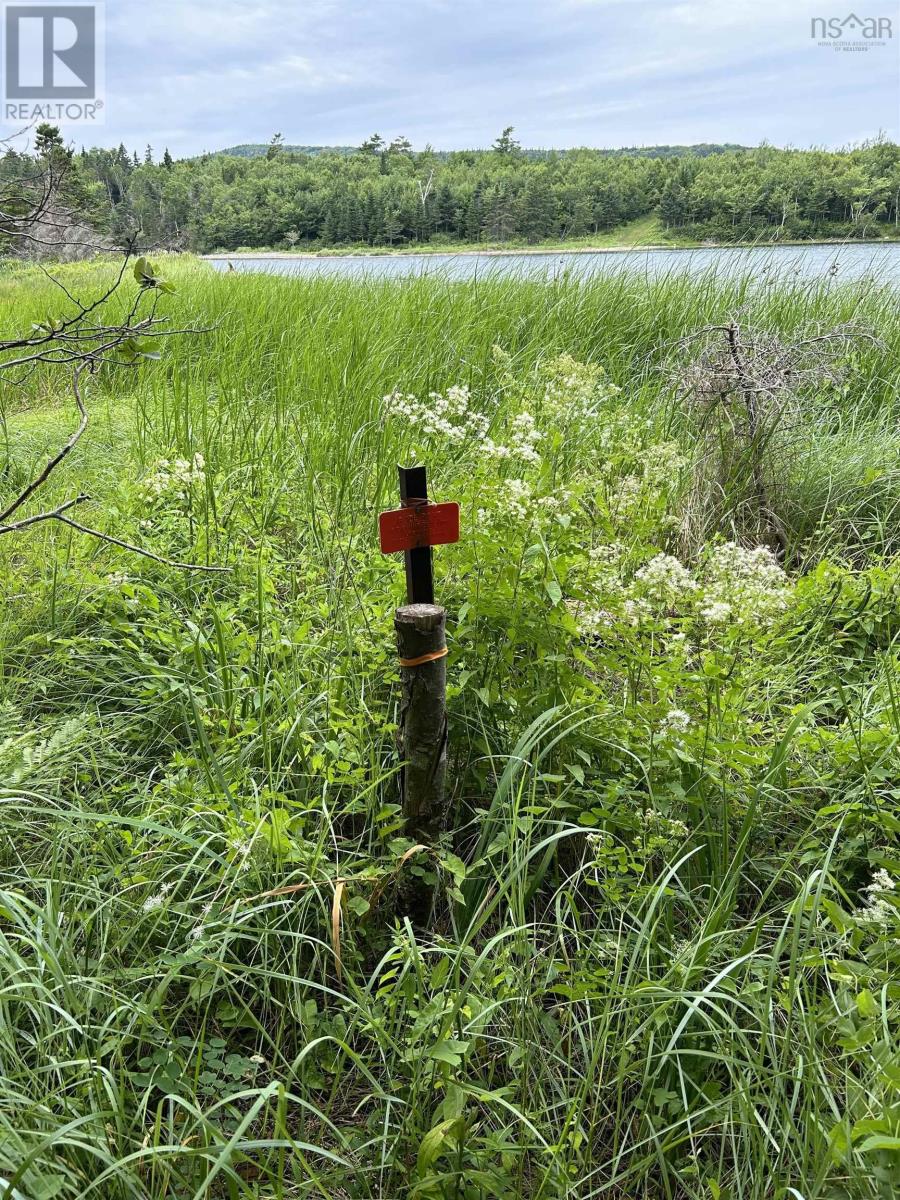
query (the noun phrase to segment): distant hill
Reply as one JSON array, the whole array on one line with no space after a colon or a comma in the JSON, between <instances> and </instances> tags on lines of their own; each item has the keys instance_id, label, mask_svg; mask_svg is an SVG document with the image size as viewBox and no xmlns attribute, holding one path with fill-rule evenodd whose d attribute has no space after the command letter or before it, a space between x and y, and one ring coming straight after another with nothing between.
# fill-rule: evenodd
<instances>
[{"instance_id":1,"label":"distant hill","mask_svg":"<svg viewBox=\"0 0 900 1200\"><path fill-rule=\"evenodd\" d=\"M356 147L345 146L284 145L281 153L315 156L325 153L331 153L348 155L355 152ZM243 158L252 158L265 157L269 148L269 144L243 144L237 146L212 152L218 156L227 156Z\"/></svg>"},{"instance_id":2,"label":"distant hill","mask_svg":"<svg viewBox=\"0 0 900 1200\"><path fill-rule=\"evenodd\" d=\"M610 156L629 156L655 158L666 158L688 156L701 157L728 152L746 150L751 148L738 144L714 144L703 143L691 145L664 145L644 147L628 147L617 149L603 149L599 153Z\"/></svg>"},{"instance_id":3,"label":"distant hill","mask_svg":"<svg viewBox=\"0 0 900 1200\"><path fill-rule=\"evenodd\" d=\"M596 153L611 157L671 158L688 156L703 157L722 153L750 149L739 144L712 144L702 143L693 145L668 145L616 148L590 148ZM357 146L286 145L282 146L282 153L315 156L327 153L343 155L351 155L357 152ZM243 158L254 158L265 157L269 148L269 144L243 144L212 152L216 156L227 156ZM539 148L525 148L520 152L526 159L537 160L574 151ZM437 159L445 160L456 151L436 151Z\"/></svg>"}]
</instances>

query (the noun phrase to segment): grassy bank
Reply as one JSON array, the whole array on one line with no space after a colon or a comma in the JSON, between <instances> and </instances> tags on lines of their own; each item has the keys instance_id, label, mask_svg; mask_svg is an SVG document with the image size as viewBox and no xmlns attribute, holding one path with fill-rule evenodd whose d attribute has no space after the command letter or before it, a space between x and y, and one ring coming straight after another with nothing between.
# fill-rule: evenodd
<instances>
[{"instance_id":1,"label":"grassy bank","mask_svg":"<svg viewBox=\"0 0 900 1200\"><path fill-rule=\"evenodd\" d=\"M898 1184L898 793L900 576L896 293L827 283L755 285L717 278L367 282L227 275L172 262L178 293L162 301L174 323L208 329L167 343L161 361L93 376L88 387L93 430L54 479L46 503L89 491L93 523L164 556L231 567L224 577L176 571L50 524L0 538L2 831L0 871L0 1178L9 1197L577 1198L887 1200ZM402 565L377 552L377 512L396 503L396 464L427 461L435 498L461 501L464 540L437 553L438 593L450 612L450 723L453 829L443 848L412 852L399 813L393 608L403 599ZM16 387L3 378L4 496L14 494L74 426L71 403L53 369L41 367ZM721 399L719 332L689 337L736 314L776 398L746 433L746 396ZM67 303L41 275L0 279L0 294L24 329ZM397 898L411 872L438 883L436 908L424 929L405 921ZM97 268L71 267L62 278L81 295L94 284ZM838 341L800 343L844 325Z\"/></svg>"},{"instance_id":2,"label":"grassy bank","mask_svg":"<svg viewBox=\"0 0 900 1200\"><path fill-rule=\"evenodd\" d=\"M363 243L332 246L299 242L295 247L240 247L233 251L215 250L207 257L255 257L271 255L290 257L341 257L362 255L376 257L416 254L481 254L619 251L638 249L694 249L702 247L733 247L832 244L846 244L849 239L839 238L811 241L799 241L775 237L754 241L737 239L716 241L692 235L688 231L665 226L656 216L648 216L624 224L614 229L577 238L531 242L521 238L502 241L467 242L435 239L431 242L388 246ZM888 234L872 242L889 244L899 239Z\"/></svg>"}]
</instances>

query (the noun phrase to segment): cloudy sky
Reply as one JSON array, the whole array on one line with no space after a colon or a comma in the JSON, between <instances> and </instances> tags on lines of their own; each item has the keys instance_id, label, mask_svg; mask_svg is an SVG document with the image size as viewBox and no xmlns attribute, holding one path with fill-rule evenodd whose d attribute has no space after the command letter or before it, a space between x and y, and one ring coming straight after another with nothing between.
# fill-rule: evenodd
<instances>
[{"instance_id":1,"label":"cloudy sky","mask_svg":"<svg viewBox=\"0 0 900 1200\"><path fill-rule=\"evenodd\" d=\"M701 141L841 146L884 132L900 136L900 4L895 0L859 0L859 13L891 17L895 37L885 46L843 53L819 46L810 36L811 16L847 16L846 0L728 0L288 0L113 0L107 6L108 43L107 124L96 138L83 139L81 131L67 131L73 139L170 148L177 156L271 137L276 130L300 144L356 144L374 131L441 148L487 146L508 123L526 146L613 146Z\"/></svg>"}]
</instances>

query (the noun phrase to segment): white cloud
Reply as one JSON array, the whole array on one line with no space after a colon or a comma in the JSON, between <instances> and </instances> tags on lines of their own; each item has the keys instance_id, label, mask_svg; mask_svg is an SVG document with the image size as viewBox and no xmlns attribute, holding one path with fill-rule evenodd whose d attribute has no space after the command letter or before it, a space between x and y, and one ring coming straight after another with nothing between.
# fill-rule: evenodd
<instances>
[{"instance_id":1,"label":"white cloud","mask_svg":"<svg viewBox=\"0 0 900 1200\"><path fill-rule=\"evenodd\" d=\"M150 139L182 153L247 140L264 140L280 128L289 141L355 143L377 128L441 146L489 144L501 126L512 123L523 140L536 144L645 144L670 140L840 144L858 136L859 129L898 131L897 49L860 55L829 55L810 42L809 19L817 10L816 0L531 0L322 0L154 0L116 0L109 4L109 93L107 141L136 145ZM900 6L894 0L885 7L897 12L897 45L900 49Z\"/></svg>"}]
</instances>

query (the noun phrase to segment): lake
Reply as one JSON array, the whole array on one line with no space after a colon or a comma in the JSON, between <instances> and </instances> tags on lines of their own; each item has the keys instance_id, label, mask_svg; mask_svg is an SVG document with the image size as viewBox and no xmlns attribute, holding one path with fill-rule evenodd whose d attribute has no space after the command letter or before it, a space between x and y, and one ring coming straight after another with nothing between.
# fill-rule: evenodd
<instances>
[{"instance_id":1,"label":"lake","mask_svg":"<svg viewBox=\"0 0 900 1200\"><path fill-rule=\"evenodd\" d=\"M236 270L302 276L336 276L381 279L434 274L464 281L490 274L514 274L526 277L553 277L566 273L583 277L625 271L657 278L674 273L699 274L713 269L730 275L750 273L765 277L835 278L849 281L871 276L887 282L900 283L900 244L861 243L845 244L743 248L655 249L614 252L595 251L485 254L442 253L316 258L290 257L274 258L219 255L207 258L217 270L227 270L230 262Z\"/></svg>"}]
</instances>

